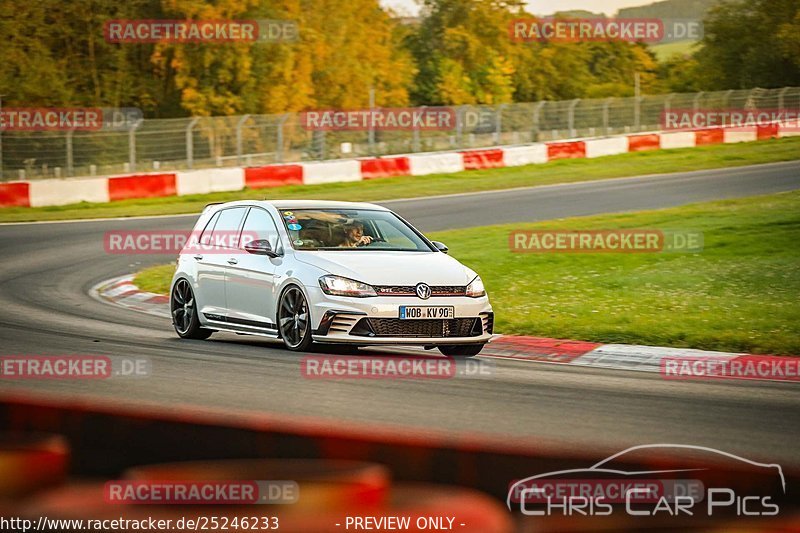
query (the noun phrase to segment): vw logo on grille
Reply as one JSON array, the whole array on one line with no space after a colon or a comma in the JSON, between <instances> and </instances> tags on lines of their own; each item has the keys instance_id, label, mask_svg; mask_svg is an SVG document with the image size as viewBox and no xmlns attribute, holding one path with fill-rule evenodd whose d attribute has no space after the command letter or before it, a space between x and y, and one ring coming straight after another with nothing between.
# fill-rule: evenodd
<instances>
[{"instance_id":1,"label":"vw logo on grille","mask_svg":"<svg viewBox=\"0 0 800 533\"><path fill-rule=\"evenodd\" d=\"M430 298L431 294L431 288L427 284L423 283L418 283L415 288L417 296L422 299L426 299Z\"/></svg>"}]
</instances>

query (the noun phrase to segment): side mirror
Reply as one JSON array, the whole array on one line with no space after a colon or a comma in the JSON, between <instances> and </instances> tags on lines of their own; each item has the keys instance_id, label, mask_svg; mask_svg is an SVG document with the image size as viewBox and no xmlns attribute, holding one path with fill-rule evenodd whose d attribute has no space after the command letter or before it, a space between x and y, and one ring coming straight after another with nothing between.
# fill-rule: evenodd
<instances>
[{"instance_id":1,"label":"side mirror","mask_svg":"<svg viewBox=\"0 0 800 533\"><path fill-rule=\"evenodd\" d=\"M244 248L248 253L256 255L262 255L272 257L270 258L278 257L279 254L272 250L272 248L268 240L263 239L261 240L255 240L250 242L246 244Z\"/></svg>"},{"instance_id":2,"label":"side mirror","mask_svg":"<svg viewBox=\"0 0 800 533\"><path fill-rule=\"evenodd\" d=\"M444 243L437 241L431 241L431 242L435 247L438 250L443 253L447 254L449 249L448 248Z\"/></svg>"}]
</instances>

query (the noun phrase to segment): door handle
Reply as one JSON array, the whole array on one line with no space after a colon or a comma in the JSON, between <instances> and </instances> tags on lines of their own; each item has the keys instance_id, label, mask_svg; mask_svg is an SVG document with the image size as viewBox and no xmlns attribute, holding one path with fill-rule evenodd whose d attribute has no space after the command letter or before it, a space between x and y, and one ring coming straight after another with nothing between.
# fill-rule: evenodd
<instances>
[{"instance_id":1,"label":"door handle","mask_svg":"<svg viewBox=\"0 0 800 533\"><path fill-rule=\"evenodd\" d=\"M234 258L231 258L227 260L228 264L229 264L233 265L238 264L238 260Z\"/></svg>"},{"instance_id":2,"label":"door handle","mask_svg":"<svg viewBox=\"0 0 800 533\"><path fill-rule=\"evenodd\" d=\"M197 254L199 255L194 255L194 259L199 261L203 259L203 255Z\"/></svg>"}]
</instances>

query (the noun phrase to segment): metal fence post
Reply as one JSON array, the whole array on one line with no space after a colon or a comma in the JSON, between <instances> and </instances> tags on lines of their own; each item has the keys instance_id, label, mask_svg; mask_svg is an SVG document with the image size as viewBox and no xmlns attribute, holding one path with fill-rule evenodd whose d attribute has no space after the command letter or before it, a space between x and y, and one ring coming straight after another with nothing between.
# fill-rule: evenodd
<instances>
[{"instance_id":1,"label":"metal fence post","mask_svg":"<svg viewBox=\"0 0 800 533\"><path fill-rule=\"evenodd\" d=\"M784 106L784 98L786 93L789 89L789 87L785 87L779 91L778 98L778 108L779 110L783 110Z\"/></svg>"},{"instance_id":2,"label":"metal fence post","mask_svg":"<svg viewBox=\"0 0 800 533\"><path fill-rule=\"evenodd\" d=\"M693 111L695 112L699 111L699 101L701 97L706 93L702 91L698 93L694 96L693 103Z\"/></svg>"},{"instance_id":3,"label":"metal fence post","mask_svg":"<svg viewBox=\"0 0 800 533\"><path fill-rule=\"evenodd\" d=\"M541 111L542 107L546 104L546 101L540 101L535 104L533 114L533 134L534 136L533 141L538 141L539 136L540 132Z\"/></svg>"},{"instance_id":4,"label":"metal fence post","mask_svg":"<svg viewBox=\"0 0 800 533\"><path fill-rule=\"evenodd\" d=\"M69 129L66 134L66 176L73 176L74 172L73 144L73 137L74 129Z\"/></svg>"},{"instance_id":5,"label":"metal fence post","mask_svg":"<svg viewBox=\"0 0 800 533\"><path fill-rule=\"evenodd\" d=\"M130 128L128 132L129 150L129 165L131 173L136 171L136 145L135 130L140 126L141 121L137 121L139 122L132 123Z\"/></svg>"},{"instance_id":6,"label":"metal fence post","mask_svg":"<svg viewBox=\"0 0 800 533\"><path fill-rule=\"evenodd\" d=\"M287 121L290 116L289 114L283 114L279 119L277 127L276 148L276 162L283 162L284 127L284 123Z\"/></svg>"},{"instance_id":7,"label":"metal fence post","mask_svg":"<svg viewBox=\"0 0 800 533\"><path fill-rule=\"evenodd\" d=\"M570 133L570 137L573 138L577 136L575 128L575 120L574 122L575 114L575 108L580 101L580 99L576 99L571 101L568 110L568 129Z\"/></svg>"},{"instance_id":8,"label":"metal fence post","mask_svg":"<svg viewBox=\"0 0 800 533\"><path fill-rule=\"evenodd\" d=\"M2 140L2 136L4 128L1 123L5 121L0 121L0 181L3 181L3 157ZM2 95L0 95L0 118L2 115Z\"/></svg>"},{"instance_id":9,"label":"metal fence post","mask_svg":"<svg viewBox=\"0 0 800 533\"><path fill-rule=\"evenodd\" d=\"M497 109L496 116L496 121L494 139L495 144L499 144L501 136L502 130L502 113L504 108L507 107L507 104L500 104Z\"/></svg>"},{"instance_id":10,"label":"metal fence post","mask_svg":"<svg viewBox=\"0 0 800 533\"><path fill-rule=\"evenodd\" d=\"M236 149L237 165L241 166L242 162L242 153L243 149L242 144L242 128L244 123L250 118L250 114L246 114L241 117L237 123L236 130Z\"/></svg>"},{"instance_id":11,"label":"metal fence post","mask_svg":"<svg viewBox=\"0 0 800 533\"><path fill-rule=\"evenodd\" d=\"M421 147L420 138L420 134L419 127L415 125L412 132L412 152L419 152ZM425 116L425 111L428 106L421 106L422 116Z\"/></svg>"},{"instance_id":12,"label":"metal fence post","mask_svg":"<svg viewBox=\"0 0 800 533\"><path fill-rule=\"evenodd\" d=\"M193 160L194 156L193 149L193 129L194 127L200 119L200 117L193 117L187 126L185 132L186 150L187 166L188 170L193 168Z\"/></svg>"},{"instance_id":13,"label":"metal fence post","mask_svg":"<svg viewBox=\"0 0 800 533\"><path fill-rule=\"evenodd\" d=\"M375 155L375 130L373 121L373 117L375 109L375 91L374 87L370 87L369 92L369 112L370 120L369 118L368 141L368 149L370 155Z\"/></svg>"},{"instance_id":14,"label":"metal fence post","mask_svg":"<svg viewBox=\"0 0 800 533\"><path fill-rule=\"evenodd\" d=\"M610 125L609 108L614 99L615 98L611 97L607 98L603 105L603 125L606 135L610 135Z\"/></svg>"}]
</instances>

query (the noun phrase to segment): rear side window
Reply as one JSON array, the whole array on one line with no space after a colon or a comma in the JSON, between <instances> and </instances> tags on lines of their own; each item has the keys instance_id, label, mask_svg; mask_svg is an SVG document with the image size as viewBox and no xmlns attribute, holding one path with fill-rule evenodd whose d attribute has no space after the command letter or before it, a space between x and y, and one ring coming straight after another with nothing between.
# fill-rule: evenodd
<instances>
[{"instance_id":1,"label":"rear side window","mask_svg":"<svg viewBox=\"0 0 800 533\"><path fill-rule=\"evenodd\" d=\"M220 214L219 212L214 214L206 225L200 237L199 242L202 244L206 245L210 244L211 240L211 235L218 219Z\"/></svg>"},{"instance_id":2,"label":"rear side window","mask_svg":"<svg viewBox=\"0 0 800 533\"><path fill-rule=\"evenodd\" d=\"M238 246L239 230L247 207L237 207L235 208L225 209L220 212L209 241L202 243L227 248L235 248Z\"/></svg>"}]
</instances>

